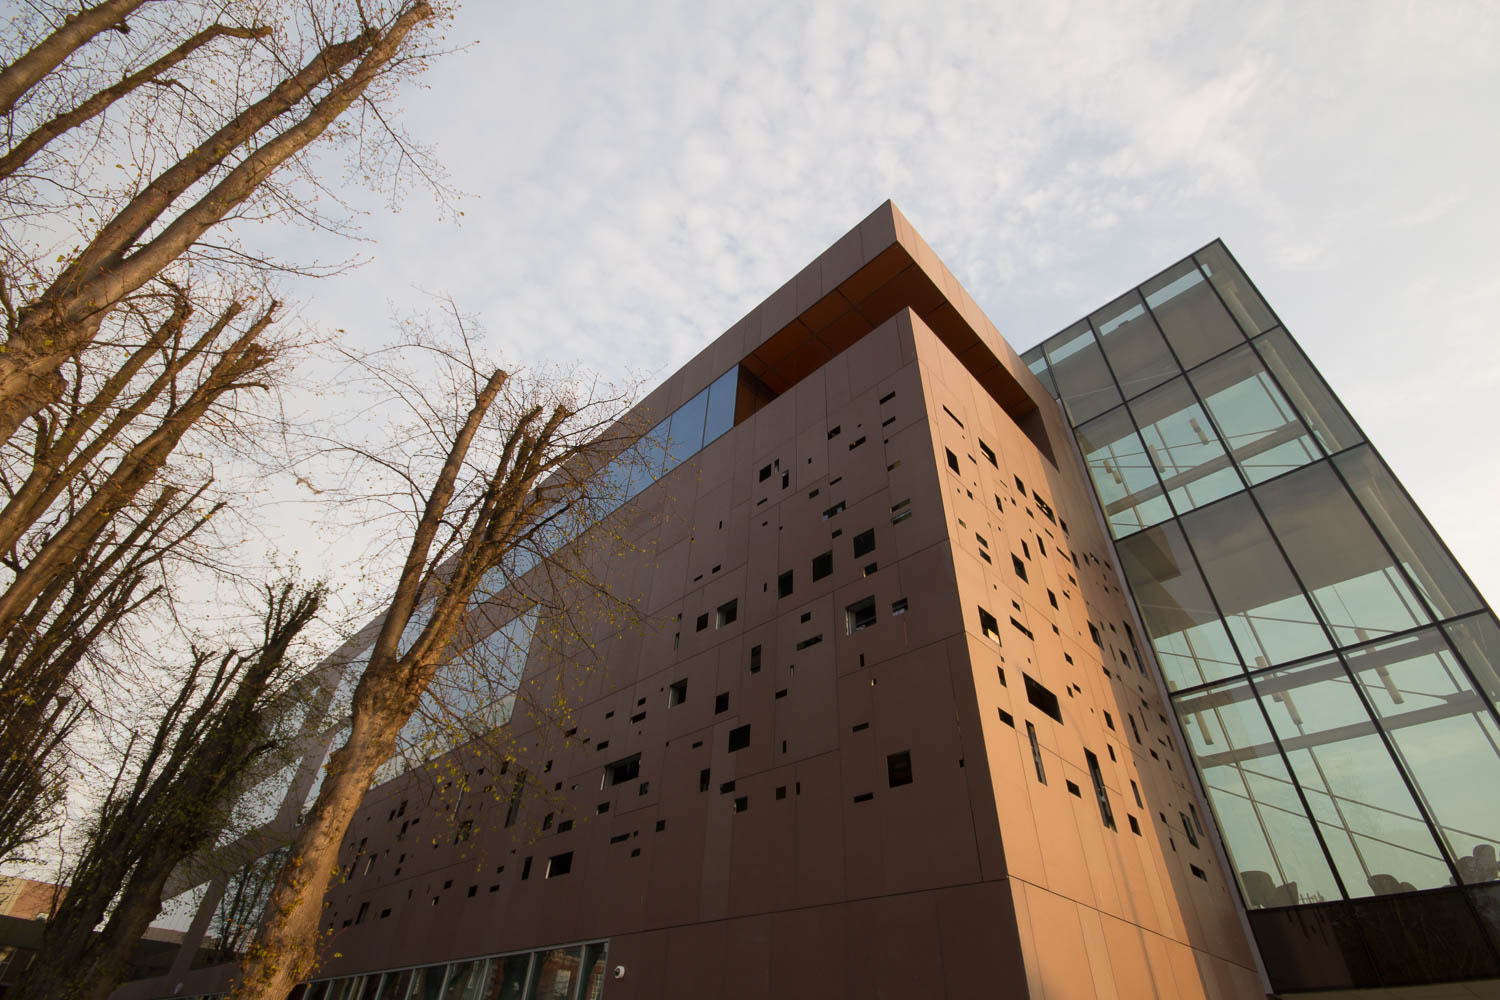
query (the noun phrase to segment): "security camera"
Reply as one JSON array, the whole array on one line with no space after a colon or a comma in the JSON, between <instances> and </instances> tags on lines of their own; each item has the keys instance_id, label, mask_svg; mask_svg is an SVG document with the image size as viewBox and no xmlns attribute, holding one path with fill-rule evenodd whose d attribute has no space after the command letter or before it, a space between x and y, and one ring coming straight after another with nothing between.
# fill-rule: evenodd
<instances>
[{"instance_id":1,"label":"security camera","mask_svg":"<svg viewBox=\"0 0 1500 1000\"><path fill-rule=\"evenodd\" d=\"M613 976L616 980L623 979L626 973L626 968L622 965L616 965L613 970Z\"/></svg>"}]
</instances>

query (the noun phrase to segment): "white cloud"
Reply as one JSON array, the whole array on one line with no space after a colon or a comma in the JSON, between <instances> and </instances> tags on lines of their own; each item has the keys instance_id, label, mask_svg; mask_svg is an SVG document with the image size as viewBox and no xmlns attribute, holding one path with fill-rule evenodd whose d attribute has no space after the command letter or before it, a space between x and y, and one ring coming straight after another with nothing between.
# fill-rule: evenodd
<instances>
[{"instance_id":1,"label":"white cloud","mask_svg":"<svg viewBox=\"0 0 1500 1000\"><path fill-rule=\"evenodd\" d=\"M1393 464L1419 491L1485 588L1500 595L1500 528L1482 526L1481 512L1500 486L1500 470L1474 455L1500 375L1489 327L1500 306L1493 235L1500 221L1493 95L1500 92L1496 7L1478 4L896 3L713 5L669 1L622 7L469 3L451 33L480 43L439 62L409 102L411 129L436 142L458 185L473 193L462 228L440 222L419 198L403 214L370 219L378 257L357 273L307 288L310 314L381 340L386 302L412 286L451 292L513 357L579 359L600 370L673 370L887 197L893 197L1019 349L1027 347L1215 235L1228 241ZM1444 468L1470 470L1447 487ZM325 259L348 251L311 245Z\"/></svg>"}]
</instances>

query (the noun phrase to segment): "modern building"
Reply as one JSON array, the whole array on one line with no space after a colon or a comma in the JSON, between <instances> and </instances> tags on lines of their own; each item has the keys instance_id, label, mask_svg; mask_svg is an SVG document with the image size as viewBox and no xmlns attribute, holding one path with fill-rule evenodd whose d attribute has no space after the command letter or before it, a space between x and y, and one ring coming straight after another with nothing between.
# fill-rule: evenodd
<instances>
[{"instance_id":1,"label":"modern building","mask_svg":"<svg viewBox=\"0 0 1500 1000\"><path fill-rule=\"evenodd\" d=\"M888 202L657 388L636 411L666 442L629 503L598 529L629 541L631 554L599 564L610 591L640 607L643 624L593 636L605 667L582 678L564 722L515 711L502 760L472 748L373 788L348 834L343 880L326 896L324 962L305 1000L824 997L1251 998L1339 989L1349 996L1500 996L1500 738L1494 713L1500 633L1488 608L1222 244L1213 242L1020 358L897 210ZM122 987L121 1000L213 994L226 980L262 862L184 888L164 919L187 939L165 974ZM292 789L265 820L266 844L293 828L338 718L330 718L301 766L266 780ZM530 638L538 623L516 620L495 647L533 681L572 670Z\"/></svg>"}]
</instances>

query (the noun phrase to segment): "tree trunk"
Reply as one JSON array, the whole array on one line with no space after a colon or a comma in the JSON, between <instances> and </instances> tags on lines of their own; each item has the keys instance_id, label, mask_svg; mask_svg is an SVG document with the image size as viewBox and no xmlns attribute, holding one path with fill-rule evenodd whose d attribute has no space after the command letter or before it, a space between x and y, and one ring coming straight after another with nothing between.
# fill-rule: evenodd
<instances>
[{"instance_id":1,"label":"tree trunk","mask_svg":"<svg viewBox=\"0 0 1500 1000\"><path fill-rule=\"evenodd\" d=\"M126 16L142 5L145 0L106 0L66 20L62 26L0 71L0 115L12 110L21 97L72 54L101 32L122 25Z\"/></svg>"}]
</instances>

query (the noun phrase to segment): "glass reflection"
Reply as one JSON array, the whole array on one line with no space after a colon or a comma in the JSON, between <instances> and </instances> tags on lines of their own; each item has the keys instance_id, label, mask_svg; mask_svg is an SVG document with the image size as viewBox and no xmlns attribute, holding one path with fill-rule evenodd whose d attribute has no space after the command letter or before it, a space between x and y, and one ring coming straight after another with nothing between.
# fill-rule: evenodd
<instances>
[{"instance_id":1,"label":"glass reflection","mask_svg":"<svg viewBox=\"0 0 1500 1000\"><path fill-rule=\"evenodd\" d=\"M1439 619L1451 617L1477 610L1482 606L1478 596L1417 510L1371 448L1364 446L1336 457L1334 461L1355 495Z\"/></svg>"},{"instance_id":2,"label":"glass reflection","mask_svg":"<svg viewBox=\"0 0 1500 1000\"><path fill-rule=\"evenodd\" d=\"M1076 436L1112 533L1117 538L1167 519L1172 513L1151 462L1124 407L1120 407L1078 428Z\"/></svg>"},{"instance_id":3,"label":"glass reflection","mask_svg":"<svg viewBox=\"0 0 1500 1000\"><path fill-rule=\"evenodd\" d=\"M1048 360L1059 391L1060 398L1074 426L1080 425L1119 404L1121 399L1092 331L1085 321L1048 340L1046 347Z\"/></svg>"},{"instance_id":4,"label":"glass reflection","mask_svg":"<svg viewBox=\"0 0 1500 1000\"><path fill-rule=\"evenodd\" d=\"M1246 478L1252 485L1318 459L1321 455L1317 446L1270 377L1250 347L1246 345L1195 369L1189 377Z\"/></svg>"},{"instance_id":5,"label":"glass reflection","mask_svg":"<svg viewBox=\"0 0 1500 1000\"><path fill-rule=\"evenodd\" d=\"M1327 462L1321 462L1256 488L1255 493L1265 515L1302 582L1340 645L1349 645L1427 623L1428 619L1420 601L1396 569L1391 557Z\"/></svg>"},{"instance_id":6,"label":"glass reflection","mask_svg":"<svg viewBox=\"0 0 1500 1000\"><path fill-rule=\"evenodd\" d=\"M1227 312L1195 263L1189 258L1140 286L1158 324L1181 364L1189 369L1243 342L1244 336L1238 325Z\"/></svg>"},{"instance_id":7,"label":"glass reflection","mask_svg":"<svg viewBox=\"0 0 1500 1000\"><path fill-rule=\"evenodd\" d=\"M1275 318L1268 307L1221 243L1216 242L1194 255L1227 307L1249 336L1253 336L1275 325Z\"/></svg>"},{"instance_id":8,"label":"glass reflection","mask_svg":"<svg viewBox=\"0 0 1500 1000\"><path fill-rule=\"evenodd\" d=\"M1235 682L1184 697L1176 704L1233 865L1249 908L1284 906L1341 898L1341 893L1284 762L1276 748L1256 700L1247 683Z\"/></svg>"},{"instance_id":9,"label":"glass reflection","mask_svg":"<svg viewBox=\"0 0 1500 1000\"><path fill-rule=\"evenodd\" d=\"M1185 512L1241 489L1243 484L1184 378L1179 377L1130 403L1149 457L1176 511Z\"/></svg>"},{"instance_id":10,"label":"glass reflection","mask_svg":"<svg viewBox=\"0 0 1500 1000\"><path fill-rule=\"evenodd\" d=\"M1452 873L1347 673L1335 656L1310 665L1269 671L1256 678L1255 687L1350 897L1441 887L1450 884Z\"/></svg>"},{"instance_id":11,"label":"glass reflection","mask_svg":"<svg viewBox=\"0 0 1500 1000\"><path fill-rule=\"evenodd\" d=\"M1312 368L1301 351L1284 329L1278 328L1254 340L1256 350L1327 452L1333 453L1358 443L1363 439L1344 409Z\"/></svg>"},{"instance_id":12,"label":"glass reflection","mask_svg":"<svg viewBox=\"0 0 1500 1000\"><path fill-rule=\"evenodd\" d=\"M1177 524L1169 523L1120 541L1116 546L1134 599L1139 609L1168 687L1174 691L1241 673L1241 665Z\"/></svg>"},{"instance_id":13,"label":"glass reflection","mask_svg":"<svg viewBox=\"0 0 1500 1000\"><path fill-rule=\"evenodd\" d=\"M1027 364L1029 370L1036 376L1043 386L1055 399L1059 395L1045 356L1043 347L1039 345L1022 355L1023 362Z\"/></svg>"},{"instance_id":14,"label":"glass reflection","mask_svg":"<svg viewBox=\"0 0 1500 1000\"><path fill-rule=\"evenodd\" d=\"M1427 629L1413 635L1382 641L1347 656L1352 671L1383 728L1390 736L1403 767L1412 778L1465 882L1491 881L1500 876L1496 861L1496 846L1500 844L1500 799L1494 792L1500 785L1500 730L1485 700L1475 691L1437 629Z\"/></svg>"},{"instance_id":15,"label":"glass reflection","mask_svg":"<svg viewBox=\"0 0 1500 1000\"><path fill-rule=\"evenodd\" d=\"M581 959L579 946L537 953L534 985L528 995L528 1000L569 1000L577 981Z\"/></svg>"},{"instance_id":16,"label":"glass reflection","mask_svg":"<svg viewBox=\"0 0 1500 1000\"><path fill-rule=\"evenodd\" d=\"M1483 613L1444 627L1447 634L1468 668L1471 677L1478 683L1480 690L1489 697L1492 707L1500 703L1500 627L1491 615Z\"/></svg>"},{"instance_id":17,"label":"glass reflection","mask_svg":"<svg viewBox=\"0 0 1500 1000\"><path fill-rule=\"evenodd\" d=\"M1178 374L1180 370L1138 293L1131 291L1090 317L1118 384L1127 399L1135 396Z\"/></svg>"},{"instance_id":18,"label":"glass reflection","mask_svg":"<svg viewBox=\"0 0 1500 1000\"><path fill-rule=\"evenodd\" d=\"M1274 666L1328 650L1328 639L1247 494L1240 494L1184 516L1180 523L1198 557L1204 575L1238 647L1251 668Z\"/></svg>"}]
</instances>

